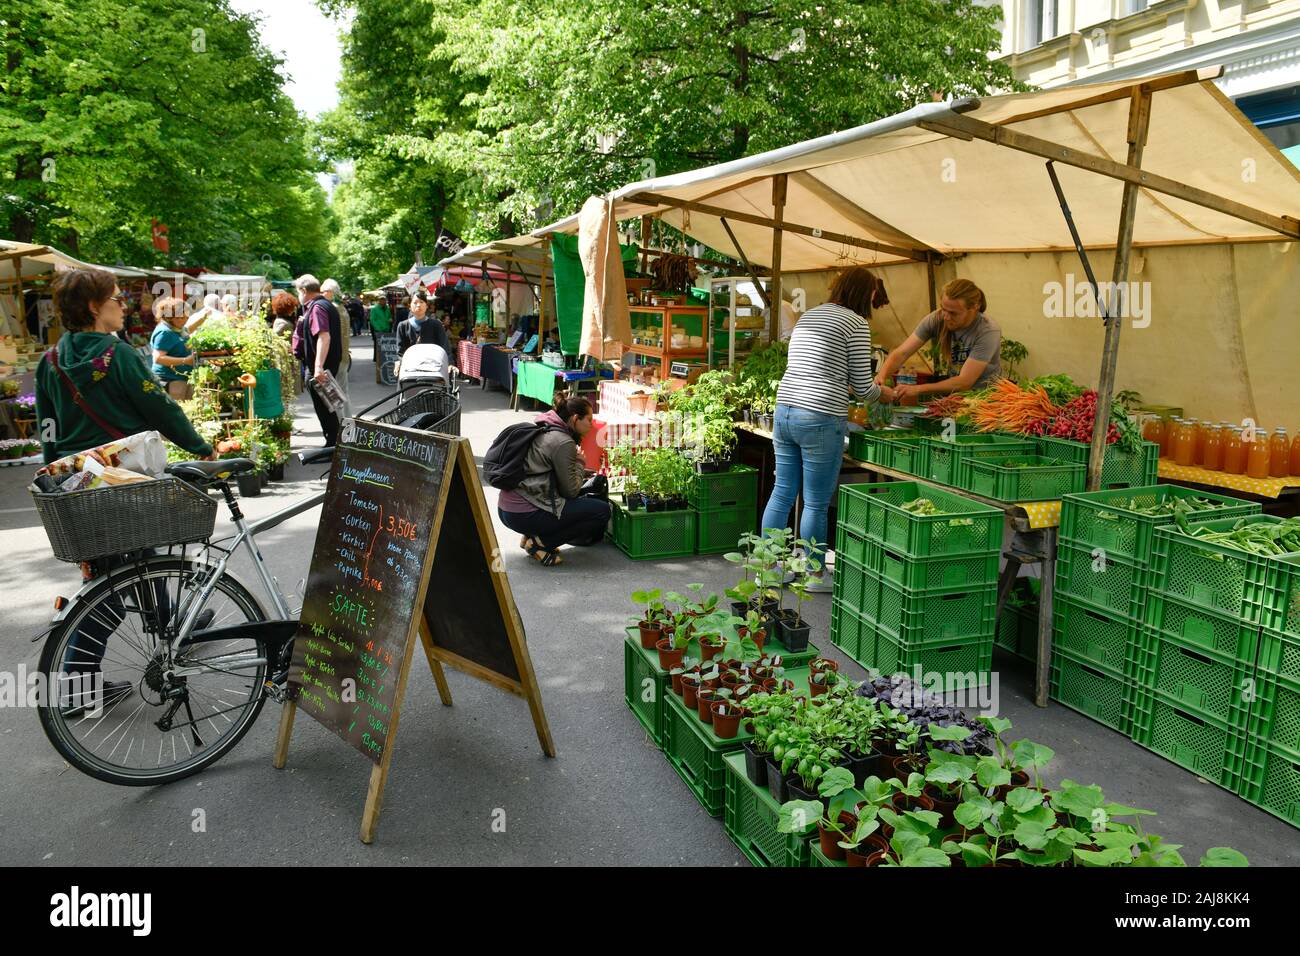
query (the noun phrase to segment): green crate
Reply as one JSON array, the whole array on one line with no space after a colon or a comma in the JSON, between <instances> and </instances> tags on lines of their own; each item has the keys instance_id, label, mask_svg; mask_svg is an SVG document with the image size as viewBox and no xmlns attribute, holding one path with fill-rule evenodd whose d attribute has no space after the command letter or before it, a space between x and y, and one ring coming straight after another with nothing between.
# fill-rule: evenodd
<instances>
[{"instance_id":1,"label":"green crate","mask_svg":"<svg viewBox=\"0 0 1300 956\"><path fill-rule=\"evenodd\" d=\"M612 537L616 545L628 556L636 560L657 559L694 555L696 546L696 513L689 509L664 512L651 512L644 510L628 511L619 502L611 501L612 515Z\"/></svg>"},{"instance_id":2,"label":"green crate","mask_svg":"<svg viewBox=\"0 0 1300 956\"><path fill-rule=\"evenodd\" d=\"M1246 772L1239 781L1237 792L1249 802L1295 826L1300 827L1300 752L1255 741L1248 754Z\"/></svg>"},{"instance_id":3,"label":"green crate","mask_svg":"<svg viewBox=\"0 0 1300 956\"><path fill-rule=\"evenodd\" d=\"M842 867L847 867L847 862L843 860L836 861L830 859L823 854L820 848L820 839L815 836L809 840L809 866L814 868L821 867L831 868Z\"/></svg>"},{"instance_id":4,"label":"green crate","mask_svg":"<svg viewBox=\"0 0 1300 956\"><path fill-rule=\"evenodd\" d=\"M757 867L805 867L809 865L809 836L816 833L814 823L801 833L783 834L778 829L780 806L771 797L767 789L755 786L745 774L744 753L729 753L723 757L725 776L724 830L749 861Z\"/></svg>"},{"instance_id":5,"label":"green crate","mask_svg":"<svg viewBox=\"0 0 1300 956\"><path fill-rule=\"evenodd\" d=\"M1154 691L1170 704L1190 709L1198 716L1212 718L1235 733L1244 735L1248 729L1251 701L1257 694L1253 662L1243 662L1199 646L1191 646L1163 632L1154 631L1139 657L1135 681L1138 686Z\"/></svg>"},{"instance_id":6,"label":"green crate","mask_svg":"<svg viewBox=\"0 0 1300 956\"><path fill-rule=\"evenodd\" d=\"M1032 455L1036 453L1036 445L1032 439L994 434L975 434L971 435L958 435L952 440L933 438L923 439L929 448L926 478L954 487L962 487L960 480L963 463L972 458L983 458L1019 454Z\"/></svg>"},{"instance_id":7,"label":"green crate","mask_svg":"<svg viewBox=\"0 0 1300 956\"><path fill-rule=\"evenodd\" d=\"M869 574L866 568L846 555L838 553L833 571L834 576L832 593L834 600L846 605L856 612L871 615L878 603L878 586L873 585L872 589L867 588Z\"/></svg>"},{"instance_id":8,"label":"green crate","mask_svg":"<svg viewBox=\"0 0 1300 956\"><path fill-rule=\"evenodd\" d=\"M846 557L863 567L867 565L870 546L865 534L861 534L842 523L837 524L835 553L838 560L841 556Z\"/></svg>"},{"instance_id":9,"label":"green crate","mask_svg":"<svg viewBox=\"0 0 1300 956\"><path fill-rule=\"evenodd\" d=\"M901 439L917 441L926 436L925 432L915 429L886 429L851 433L856 436L857 450L860 454L854 454L854 438L850 437L850 454L857 460L886 467L892 467L892 443Z\"/></svg>"},{"instance_id":10,"label":"green crate","mask_svg":"<svg viewBox=\"0 0 1300 956\"><path fill-rule=\"evenodd\" d=\"M1174 525L1155 529L1149 585L1154 590L1181 598L1197 606L1240 618L1246 623L1267 624L1277 630L1284 630L1270 622L1282 620L1286 613L1286 601L1292 590L1286 581L1289 571L1284 560L1258 556L1239 549L1205 541L1187 534ZM1279 523L1282 519L1262 514L1200 523L1196 528L1217 531L1230 531L1239 523Z\"/></svg>"},{"instance_id":11,"label":"green crate","mask_svg":"<svg viewBox=\"0 0 1300 956\"><path fill-rule=\"evenodd\" d=\"M692 478L688 491L689 503L698 511L710 511L747 505L751 511L755 509L757 498L758 474L754 468L742 465L733 465L728 471L715 473L695 474Z\"/></svg>"},{"instance_id":12,"label":"green crate","mask_svg":"<svg viewBox=\"0 0 1300 956\"><path fill-rule=\"evenodd\" d=\"M1248 750L1245 737L1233 731L1227 724L1182 703L1170 700L1157 690L1139 696L1139 705L1135 712L1131 735L1136 742L1213 783L1235 792L1241 784Z\"/></svg>"},{"instance_id":13,"label":"green crate","mask_svg":"<svg viewBox=\"0 0 1300 956\"><path fill-rule=\"evenodd\" d=\"M1087 547L1059 542L1055 586L1057 593L1091 605L1098 609L1136 620L1141 620L1147 590L1145 569L1128 560L1112 556L1108 553L1095 556Z\"/></svg>"},{"instance_id":14,"label":"green crate","mask_svg":"<svg viewBox=\"0 0 1300 956\"><path fill-rule=\"evenodd\" d=\"M696 711L688 711L680 698L671 694L665 712L665 728L663 750L669 762L709 814L715 816L721 815L724 801L724 769L722 761L725 754L738 750L750 735L741 730L735 738L723 740L714 733L711 725L700 720Z\"/></svg>"},{"instance_id":15,"label":"green crate","mask_svg":"<svg viewBox=\"0 0 1300 956\"><path fill-rule=\"evenodd\" d=\"M848 456L860 462L868 462L867 454L870 447L866 431L849 431L848 436Z\"/></svg>"},{"instance_id":16,"label":"green crate","mask_svg":"<svg viewBox=\"0 0 1300 956\"><path fill-rule=\"evenodd\" d=\"M998 619L998 627L995 637L995 646L1025 661L1033 662L1037 660L1038 616L1037 607L1020 607L1007 604Z\"/></svg>"},{"instance_id":17,"label":"green crate","mask_svg":"<svg viewBox=\"0 0 1300 956\"><path fill-rule=\"evenodd\" d=\"M627 636L624 646L625 682L625 701L656 746L662 747L664 734L664 719L666 699L672 695L670 675L658 668L657 651L648 651L641 647L638 637Z\"/></svg>"},{"instance_id":18,"label":"green crate","mask_svg":"<svg viewBox=\"0 0 1300 956\"><path fill-rule=\"evenodd\" d=\"M1118 673L1089 661L1082 660L1063 650L1054 648L1052 658L1050 693L1052 699L1126 735L1130 733L1135 693L1134 684Z\"/></svg>"},{"instance_id":19,"label":"green crate","mask_svg":"<svg viewBox=\"0 0 1300 956\"><path fill-rule=\"evenodd\" d=\"M931 558L918 558L884 547L875 547L868 552L868 568L892 583L911 590L967 590L998 582L1001 555L996 551L981 555L958 556L947 555Z\"/></svg>"},{"instance_id":20,"label":"green crate","mask_svg":"<svg viewBox=\"0 0 1300 956\"><path fill-rule=\"evenodd\" d=\"M1270 559L1266 565L1266 574L1261 621L1265 626L1277 631L1300 637L1300 555Z\"/></svg>"},{"instance_id":21,"label":"green crate","mask_svg":"<svg viewBox=\"0 0 1300 956\"><path fill-rule=\"evenodd\" d=\"M879 626L864 628L861 644L862 656L859 662L862 666L878 673L889 674L903 673L914 677L919 668L925 687L945 692L988 684L991 667L993 642L991 633L988 637L904 646ZM938 681L927 675L942 675Z\"/></svg>"},{"instance_id":22,"label":"green crate","mask_svg":"<svg viewBox=\"0 0 1300 956\"><path fill-rule=\"evenodd\" d=\"M1103 463L1101 486L1105 489L1113 489L1156 485L1160 447L1157 443L1144 441L1140 452L1123 451L1112 444L1107 447ZM1090 444L1047 436L1037 438L1038 454L1043 456L1086 466L1091 452Z\"/></svg>"},{"instance_id":23,"label":"green crate","mask_svg":"<svg viewBox=\"0 0 1300 956\"><path fill-rule=\"evenodd\" d=\"M1248 663L1255 662L1259 641L1259 629L1257 625L1244 623L1241 618L1209 610L1176 597L1153 591L1148 594L1145 623L1153 630L1176 640L1189 647L1206 650L1222 658L1230 658Z\"/></svg>"},{"instance_id":24,"label":"green crate","mask_svg":"<svg viewBox=\"0 0 1300 956\"><path fill-rule=\"evenodd\" d=\"M696 539L695 552L702 555L731 552L737 550L740 537L744 534L756 532L758 521L754 503L734 507L696 511Z\"/></svg>"},{"instance_id":25,"label":"green crate","mask_svg":"<svg viewBox=\"0 0 1300 956\"><path fill-rule=\"evenodd\" d=\"M875 614L864 608L879 628L904 647L948 641L962 641L978 638L986 639L991 645L996 629L997 584L993 583L974 589L955 592L917 592L901 588L888 581L882 581L879 606Z\"/></svg>"},{"instance_id":26,"label":"green crate","mask_svg":"<svg viewBox=\"0 0 1300 956\"><path fill-rule=\"evenodd\" d=\"M1258 670L1266 675L1282 678L1300 687L1300 638L1295 635L1281 632L1265 627L1259 631L1259 649L1256 661Z\"/></svg>"},{"instance_id":27,"label":"green crate","mask_svg":"<svg viewBox=\"0 0 1300 956\"><path fill-rule=\"evenodd\" d=\"M1057 592L1053 602L1053 648L1070 654L1075 659L1104 668L1116 674L1131 678L1136 676L1135 667L1145 646L1147 637L1145 628L1140 622L1127 616L1102 611Z\"/></svg>"},{"instance_id":28,"label":"green crate","mask_svg":"<svg viewBox=\"0 0 1300 956\"><path fill-rule=\"evenodd\" d=\"M865 621L858 611L834 598L832 604L831 642L852 660L859 661L862 653L861 649L862 635L864 631L868 634L868 640L874 640L874 633L870 621Z\"/></svg>"},{"instance_id":29,"label":"green crate","mask_svg":"<svg viewBox=\"0 0 1300 956\"><path fill-rule=\"evenodd\" d=\"M775 635L770 635L765 642L763 649L766 655L783 657L783 665L787 671L805 667L820 654L818 647L810 641L805 651L790 652ZM654 650L642 650L648 665L656 677L670 680L670 673L659 666L658 652ZM686 655L697 660L701 659L700 645L694 637L688 643ZM628 638L636 644L639 651L639 633L637 627L628 627L625 631ZM735 632L724 628L724 636L731 636ZM669 696L674 696L670 688Z\"/></svg>"},{"instance_id":30,"label":"green crate","mask_svg":"<svg viewBox=\"0 0 1300 956\"><path fill-rule=\"evenodd\" d=\"M961 478L965 489L987 498L1008 502L1023 502L1060 499L1063 495L1084 491L1086 479L1086 467L1036 455L1019 455L1003 457L967 460Z\"/></svg>"},{"instance_id":31,"label":"green crate","mask_svg":"<svg viewBox=\"0 0 1300 956\"><path fill-rule=\"evenodd\" d=\"M1219 507L1193 513L1188 519L1193 523L1259 513L1261 505L1228 496L1195 490L1176 485L1154 485L1068 495L1063 498L1059 532L1061 540L1088 548L1101 547L1110 555L1144 565L1150 562L1154 528L1174 523L1173 516L1150 516L1127 510L1133 505L1140 507L1159 504L1172 499L1201 498L1220 503Z\"/></svg>"},{"instance_id":32,"label":"green crate","mask_svg":"<svg viewBox=\"0 0 1300 956\"><path fill-rule=\"evenodd\" d=\"M924 477L928 470L928 455L929 449L925 438L917 436L895 440L886 444L889 456L888 463L884 466L898 472Z\"/></svg>"},{"instance_id":33,"label":"green crate","mask_svg":"<svg viewBox=\"0 0 1300 956\"><path fill-rule=\"evenodd\" d=\"M838 502L840 521L856 534L895 550L916 557L956 556L974 554L981 555L1001 550L1005 514L1001 511L933 486L911 481L841 485ZM904 510L901 505L926 497L946 513L939 515L916 515Z\"/></svg>"},{"instance_id":34,"label":"green crate","mask_svg":"<svg viewBox=\"0 0 1300 956\"><path fill-rule=\"evenodd\" d=\"M1252 701L1246 735L1250 742L1284 748L1300 755L1300 682L1267 674L1257 671L1247 689Z\"/></svg>"}]
</instances>

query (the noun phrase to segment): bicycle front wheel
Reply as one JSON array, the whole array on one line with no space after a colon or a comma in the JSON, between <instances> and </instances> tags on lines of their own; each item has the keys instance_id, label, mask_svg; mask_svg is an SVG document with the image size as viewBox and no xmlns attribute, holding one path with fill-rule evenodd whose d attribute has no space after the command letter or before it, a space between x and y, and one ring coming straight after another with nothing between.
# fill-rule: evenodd
<instances>
[{"instance_id":1,"label":"bicycle front wheel","mask_svg":"<svg viewBox=\"0 0 1300 956\"><path fill-rule=\"evenodd\" d=\"M268 671L268 649L257 634L241 635L238 625L266 619L258 602L242 584L227 575L217 580L200 613L199 626L204 629L224 628L220 640L195 639L180 646L174 639L178 624L195 601L213 569L203 562L175 557L150 557L132 566L118 569L77 600L47 640L39 663L48 693L38 712L48 740L73 767L97 779L120 785L155 785L175 781L196 773L228 752L250 728L265 701L264 684Z\"/></svg>"}]
</instances>

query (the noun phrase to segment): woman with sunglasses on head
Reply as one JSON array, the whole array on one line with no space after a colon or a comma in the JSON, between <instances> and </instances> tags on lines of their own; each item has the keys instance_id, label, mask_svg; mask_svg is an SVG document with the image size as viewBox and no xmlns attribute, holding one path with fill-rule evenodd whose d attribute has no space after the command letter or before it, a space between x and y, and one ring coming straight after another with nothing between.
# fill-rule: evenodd
<instances>
[{"instance_id":1,"label":"woman with sunglasses on head","mask_svg":"<svg viewBox=\"0 0 1300 956\"><path fill-rule=\"evenodd\" d=\"M54 309L65 333L41 360L36 373L36 410L45 463L139 432L155 430L197 458L213 458L213 447L200 437L179 406L167 394L136 350L122 343L116 334L124 324L122 297L110 272L91 268L59 272L52 285Z\"/></svg>"}]
</instances>

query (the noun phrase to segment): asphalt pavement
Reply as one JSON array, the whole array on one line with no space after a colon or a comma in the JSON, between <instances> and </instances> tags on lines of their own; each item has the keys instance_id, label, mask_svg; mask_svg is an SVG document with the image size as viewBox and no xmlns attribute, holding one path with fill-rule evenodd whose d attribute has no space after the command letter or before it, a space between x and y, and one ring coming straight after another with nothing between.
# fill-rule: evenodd
<instances>
[{"instance_id":1,"label":"asphalt pavement","mask_svg":"<svg viewBox=\"0 0 1300 956\"><path fill-rule=\"evenodd\" d=\"M641 587L677 588L697 581L718 592L734 583L734 571L720 556L634 563L611 545L566 550L563 566L540 568L516 547L517 537L498 524L497 531L558 751L555 760L541 754L525 702L454 671L447 671L455 706L442 708L421 654L415 655L376 839L367 847L358 838L371 764L324 728L300 714L285 770L271 767L279 709L272 703L236 749L199 776L161 788L120 788L90 779L67 766L46 741L33 708L0 706L0 860L11 865L311 865L406 864L443 865L744 865L744 859L648 739L623 702L623 630L631 612L628 595ZM1300 832L1066 707L1034 708L1031 675L997 659L999 712L1015 724L1011 736L1027 736L1057 751L1047 778L1099 783L1113 801L1156 810L1147 827L1183 847L1192 864L1209 845L1235 846L1257 865L1300 865ZM48 622L56 595L71 595L80 584L77 569L54 560L26 490L31 468L0 469L0 672L35 671L41 645L30 641ZM320 511L310 511L259 537L260 548L294 606L309 562ZM532 414L511 411L504 391L465 384L461 428L479 458L500 429ZM304 468L293 461L284 481L242 504L250 518L267 514L320 486L321 467ZM350 390L356 408L383 397L367 350L356 348ZM813 624L813 638L854 677L863 672L829 647L830 596L821 594L804 613ZM295 451L322 444L310 402L304 395L296 407ZM217 531L230 528L223 508ZM233 570L251 583L246 565ZM495 490L485 489L495 514Z\"/></svg>"}]
</instances>

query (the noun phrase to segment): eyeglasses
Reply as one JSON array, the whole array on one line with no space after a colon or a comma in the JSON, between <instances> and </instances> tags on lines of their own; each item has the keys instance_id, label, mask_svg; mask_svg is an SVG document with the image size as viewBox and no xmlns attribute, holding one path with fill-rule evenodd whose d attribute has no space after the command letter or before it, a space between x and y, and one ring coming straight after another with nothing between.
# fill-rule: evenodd
<instances>
[{"instance_id":1,"label":"eyeglasses","mask_svg":"<svg viewBox=\"0 0 1300 956\"><path fill-rule=\"evenodd\" d=\"M129 302L129 296L125 293L119 293L110 297L110 301L116 302L118 304L123 307L127 306Z\"/></svg>"}]
</instances>

